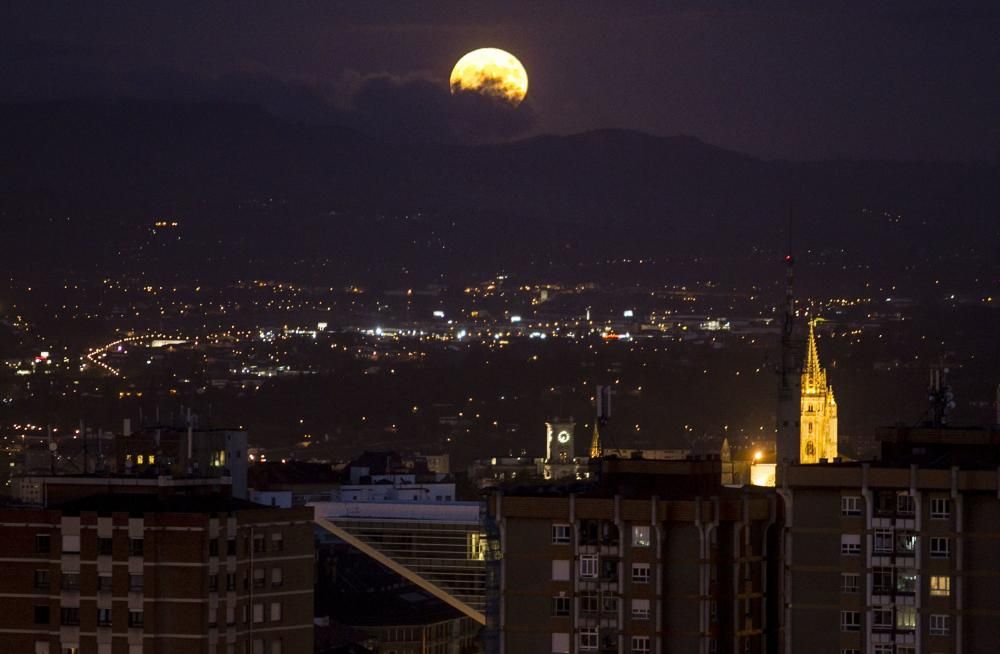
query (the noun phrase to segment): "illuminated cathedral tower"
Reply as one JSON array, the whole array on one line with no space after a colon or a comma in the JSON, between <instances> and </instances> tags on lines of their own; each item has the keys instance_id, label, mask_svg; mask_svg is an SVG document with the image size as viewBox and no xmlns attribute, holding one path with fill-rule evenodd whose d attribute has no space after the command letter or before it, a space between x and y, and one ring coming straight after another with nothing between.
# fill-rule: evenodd
<instances>
[{"instance_id":1,"label":"illuminated cathedral tower","mask_svg":"<svg viewBox=\"0 0 1000 654\"><path fill-rule=\"evenodd\" d=\"M815 338L814 327L817 320L813 319L809 323L808 347L806 360L801 377L800 454L800 463L807 464L818 463L821 458L831 460L838 456L837 429L837 407L832 387L827 384L826 371L820 366Z\"/></svg>"}]
</instances>

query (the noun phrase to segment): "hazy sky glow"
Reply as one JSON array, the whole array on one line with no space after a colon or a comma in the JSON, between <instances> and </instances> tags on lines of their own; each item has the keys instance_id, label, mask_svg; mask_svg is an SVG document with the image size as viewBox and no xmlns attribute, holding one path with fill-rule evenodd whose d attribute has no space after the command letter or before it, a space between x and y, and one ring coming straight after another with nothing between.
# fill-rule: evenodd
<instances>
[{"instance_id":1,"label":"hazy sky glow","mask_svg":"<svg viewBox=\"0 0 1000 654\"><path fill-rule=\"evenodd\" d=\"M410 2L262 3L22 3L4 8L0 28L0 100L15 101L61 98L131 96L159 99L226 99L261 102L273 110L307 120L330 119L325 108L357 110L357 94L374 78L404 92L400 105L431 98L419 111L434 112L436 87L446 94L450 70L461 54L490 45L508 50L523 62L532 84L519 130L497 130L503 137L550 132L564 133L602 127L634 128L662 135L689 134L715 144L761 156L809 159L843 156L864 158L995 159L1000 145L1000 2L840 2L835 10L802 9L830 4L793 2L550 3L537 1L520 3Z\"/></svg>"}]
</instances>

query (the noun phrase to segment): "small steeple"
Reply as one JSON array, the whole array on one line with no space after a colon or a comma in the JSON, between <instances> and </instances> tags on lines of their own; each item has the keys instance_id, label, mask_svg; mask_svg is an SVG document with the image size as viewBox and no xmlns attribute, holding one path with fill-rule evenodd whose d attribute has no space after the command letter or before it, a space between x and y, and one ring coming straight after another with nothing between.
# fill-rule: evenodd
<instances>
[{"instance_id":1,"label":"small steeple","mask_svg":"<svg viewBox=\"0 0 1000 654\"><path fill-rule=\"evenodd\" d=\"M591 445L590 450L590 459L597 459L603 457L603 450L601 442L599 429L597 420L595 420Z\"/></svg>"},{"instance_id":2,"label":"small steeple","mask_svg":"<svg viewBox=\"0 0 1000 654\"><path fill-rule=\"evenodd\" d=\"M809 328L807 354L805 365L803 367L803 387L807 389L811 392L826 387L825 373L821 367L819 360L814 327L821 318L814 318L809 321Z\"/></svg>"}]
</instances>

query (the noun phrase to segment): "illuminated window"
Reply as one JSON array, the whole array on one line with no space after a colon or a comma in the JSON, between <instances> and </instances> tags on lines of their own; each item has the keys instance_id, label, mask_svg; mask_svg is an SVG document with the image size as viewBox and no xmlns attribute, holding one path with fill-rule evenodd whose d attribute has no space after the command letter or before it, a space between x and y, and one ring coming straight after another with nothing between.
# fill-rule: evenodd
<instances>
[{"instance_id":1,"label":"illuminated window","mask_svg":"<svg viewBox=\"0 0 1000 654\"><path fill-rule=\"evenodd\" d=\"M950 576L934 575L930 577L930 595L933 596L945 597L950 596Z\"/></svg>"},{"instance_id":2,"label":"illuminated window","mask_svg":"<svg viewBox=\"0 0 1000 654\"><path fill-rule=\"evenodd\" d=\"M149 456L148 454L148 462L150 465L155 464L155 456L154 454L150 454Z\"/></svg>"},{"instance_id":3,"label":"illuminated window","mask_svg":"<svg viewBox=\"0 0 1000 654\"><path fill-rule=\"evenodd\" d=\"M136 457L137 464L142 465L144 464L144 455L140 454L139 453Z\"/></svg>"},{"instance_id":4,"label":"illuminated window","mask_svg":"<svg viewBox=\"0 0 1000 654\"><path fill-rule=\"evenodd\" d=\"M912 606L901 606L897 608L896 621L896 628L902 630L913 630L916 626L916 608Z\"/></svg>"},{"instance_id":5,"label":"illuminated window","mask_svg":"<svg viewBox=\"0 0 1000 654\"><path fill-rule=\"evenodd\" d=\"M632 526L632 545L635 547L649 547L651 542L650 537L650 526Z\"/></svg>"}]
</instances>

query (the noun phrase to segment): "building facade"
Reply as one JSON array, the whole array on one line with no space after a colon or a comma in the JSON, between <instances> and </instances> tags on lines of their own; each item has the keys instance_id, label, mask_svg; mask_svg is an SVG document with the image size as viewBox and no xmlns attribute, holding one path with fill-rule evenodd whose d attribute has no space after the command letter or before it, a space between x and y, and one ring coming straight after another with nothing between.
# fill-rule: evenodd
<instances>
[{"instance_id":1,"label":"building facade","mask_svg":"<svg viewBox=\"0 0 1000 654\"><path fill-rule=\"evenodd\" d=\"M499 526L501 556L497 631L500 651L521 654L654 653L765 652L772 629L767 601L769 541L775 541L777 513L773 493L763 489L728 489L721 486L719 461L621 461L609 460L601 463L601 482L560 492L548 486L494 494L488 510Z\"/></svg>"},{"instance_id":2,"label":"building facade","mask_svg":"<svg viewBox=\"0 0 1000 654\"><path fill-rule=\"evenodd\" d=\"M786 508L781 569L783 598L782 643L784 652L838 652L842 654L958 654L996 651L1000 638L1000 595L996 591L1000 576L1000 432L983 430L916 429L887 434L882 460L876 463L839 463L781 466L777 488Z\"/></svg>"},{"instance_id":3,"label":"building facade","mask_svg":"<svg viewBox=\"0 0 1000 654\"><path fill-rule=\"evenodd\" d=\"M313 536L309 509L272 510L222 496L171 496L115 494L86 497L57 506L0 508L0 560L4 561L5 579L0 597L0 640L3 651L42 654L150 654L157 652L212 654L283 654L312 651L313 634Z\"/></svg>"}]
</instances>

